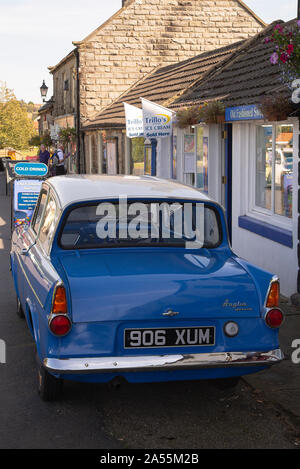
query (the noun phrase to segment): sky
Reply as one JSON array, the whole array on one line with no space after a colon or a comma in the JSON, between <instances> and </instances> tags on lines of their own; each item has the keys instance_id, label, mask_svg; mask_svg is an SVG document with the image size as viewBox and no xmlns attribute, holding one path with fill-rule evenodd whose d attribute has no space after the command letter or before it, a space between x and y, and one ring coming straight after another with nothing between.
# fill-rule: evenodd
<instances>
[{"instance_id":1,"label":"sky","mask_svg":"<svg viewBox=\"0 0 300 469\"><path fill-rule=\"evenodd\" d=\"M23 99L27 102L41 103L39 89L44 79L49 88L47 98L51 98L52 78L47 68L56 64L74 48L72 42L81 40L103 23L121 7L121 0L53 0L49 1L33 0L0 0L0 80L5 82L8 88L13 89L18 99ZM277 19L288 20L296 17L298 0L243 0L260 18L269 23Z\"/></svg>"}]
</instances>

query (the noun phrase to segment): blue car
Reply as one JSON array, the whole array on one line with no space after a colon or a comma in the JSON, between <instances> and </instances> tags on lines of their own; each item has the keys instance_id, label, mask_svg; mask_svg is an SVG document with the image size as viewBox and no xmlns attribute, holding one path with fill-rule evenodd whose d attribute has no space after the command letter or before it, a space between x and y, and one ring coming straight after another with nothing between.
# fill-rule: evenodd
<instances>
[{"instance_id":1,"label":"blue car","mask_svg":"<svg viewBox=\"0 0 300 469\"><path fill-rule=\"evenodd\" d=\"M278 341L278 330L284 318L279 305L279 281L277 277L236 256L229 245L226 223L222 207L194 188L177 183L152 177L79 175L54 177L44 181L30 225L17 227L12 235L11 266L17 298L19 316L24 317L36 343L38 387L40 396L45 400L54 400L60 396L64 379L91 382L106 382L124 377L128 382L162 382L166 381L212 379L234 385L240 376L262 370L281 361L283 357Z\"/></svg>"}]
</instances>

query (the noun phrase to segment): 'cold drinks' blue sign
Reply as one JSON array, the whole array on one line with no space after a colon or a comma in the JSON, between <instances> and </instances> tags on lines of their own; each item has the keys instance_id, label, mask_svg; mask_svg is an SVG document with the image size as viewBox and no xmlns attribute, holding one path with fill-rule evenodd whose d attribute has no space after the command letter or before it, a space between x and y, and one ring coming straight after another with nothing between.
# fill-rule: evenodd
<instances>
[{"instance_id":1,"label":"'cold drinks' blue sign","mask_svg":"<svg viewBox=\"0 0 300 469\"><path fill-rule=\"evenodd\" d=\"M256 105L248 105L244 106L240 106L236 107L226 108L225 113L225 119L227 122L236 121L260 119L264 119L264 116Z\"/></svg>"},{"instance_id":2,"label":"'cold drinks' blue sign","mask_svg":"<svg viewBox=\"0 0 300 469\"><path fill-rule=\"evenodd\" d=\"M37 163L19 162L21 163L17 163L14 167L15 174L18 176L25 176L42 177L47 175L48 171L48 166L43 163Z\"/></svg>"}]
</instances>

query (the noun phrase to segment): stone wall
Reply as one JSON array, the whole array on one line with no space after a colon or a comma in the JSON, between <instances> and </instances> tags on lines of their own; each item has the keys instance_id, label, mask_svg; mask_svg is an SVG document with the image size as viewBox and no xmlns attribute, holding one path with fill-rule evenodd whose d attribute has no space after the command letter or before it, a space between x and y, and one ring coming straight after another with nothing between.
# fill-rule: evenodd
<instances>
[{"instance_id":1,"label":"stone wall","mask_svg":"<svg viewBox=\"0 0 300 469\"><path fill-rule=\"evenodd\" d=\"M72 54L59 66L52 71L50 67L50 70L53 75L53 85L54 107L53 113L55 117L65 115L74 114L76 109L76 62L75 54Z\"/></svg>"},{"instance_id":2,"label":"stone wall","mask_svg":"<svg viewBox=\"0 0 300 469\"><path fill-rule=\"evenodd\" d=\"M236 0L127 0L125 7L118 12L103 25L81 42L74 44L79 48L80 58L80 89L82 124L87 119L92 118L140 78L151 71L154 67L184 60L206 51L220 47L254 35L263 28L263 23L253 15Z\"/></svg>"}]
</instances>

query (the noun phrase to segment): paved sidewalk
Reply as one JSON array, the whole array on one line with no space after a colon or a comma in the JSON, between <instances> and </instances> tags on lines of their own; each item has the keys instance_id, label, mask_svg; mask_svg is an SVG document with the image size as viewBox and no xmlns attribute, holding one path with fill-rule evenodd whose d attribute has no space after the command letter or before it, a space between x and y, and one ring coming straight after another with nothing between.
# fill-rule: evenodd
<instances>
[{"instance_id":1,"label":"paved sidewalk","mask_svg":"<svg viewBox=\"0 0 300 469\"><path fill-rule=\"evenodd\" d=\"M281 307L285 314L285 320L283 325L280 330L280 345L285 356L284 361L268 370L251 375L244 378L246 382L261 395L262 399L276 404L288 413L298 431L300 437L300 364L293 364L291 358L292 353L296 350L291 347L293 340L300 339L300 309L290 304L286 299L282 298ZM300 351L298 355L300 358Z\"/></svg>"}]
</instances>

